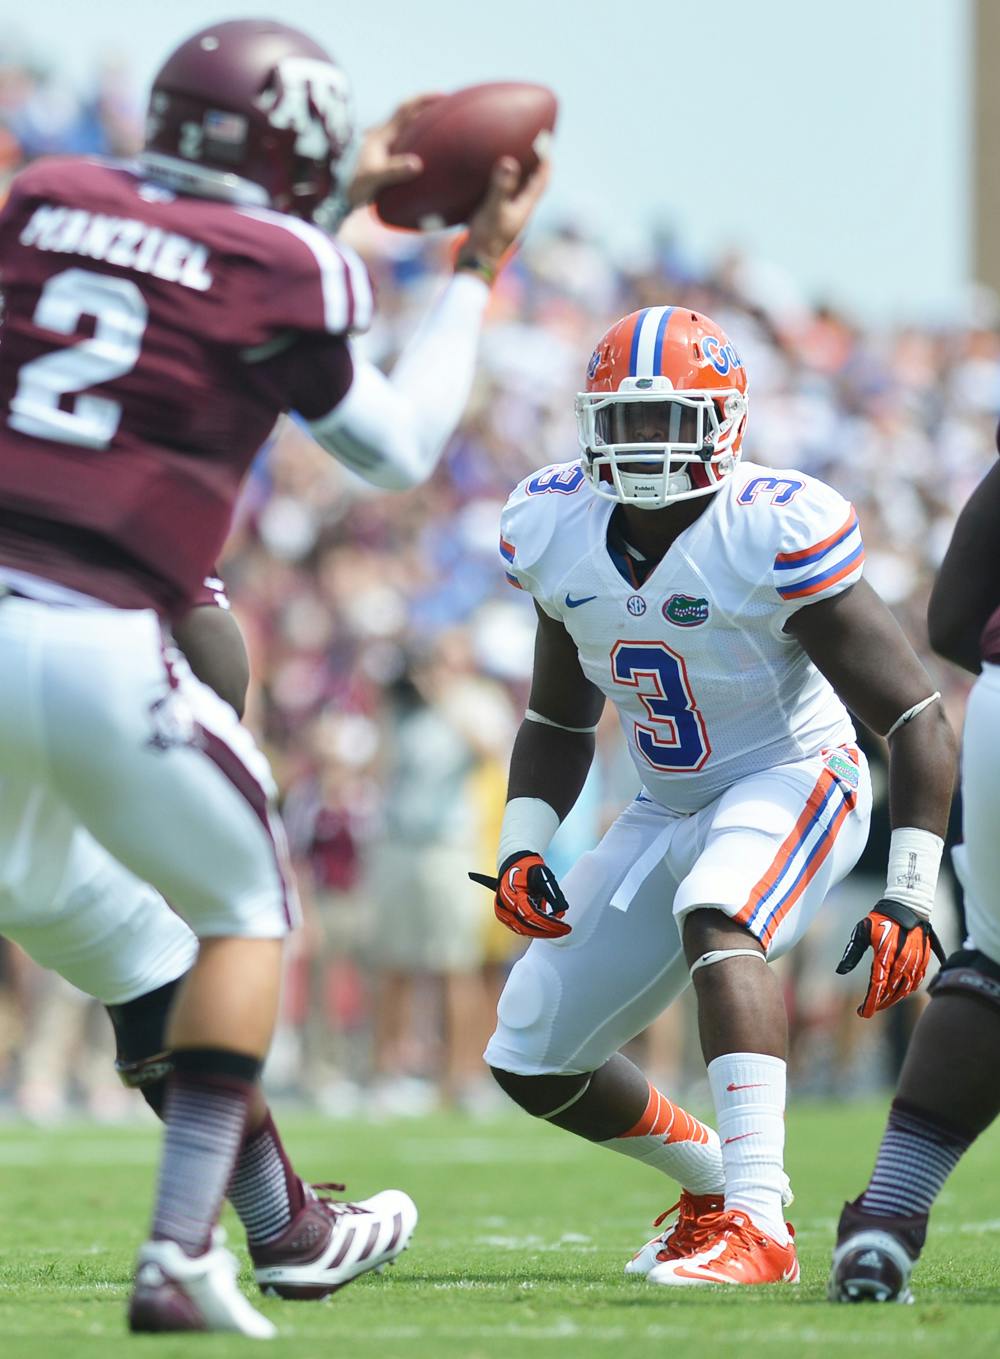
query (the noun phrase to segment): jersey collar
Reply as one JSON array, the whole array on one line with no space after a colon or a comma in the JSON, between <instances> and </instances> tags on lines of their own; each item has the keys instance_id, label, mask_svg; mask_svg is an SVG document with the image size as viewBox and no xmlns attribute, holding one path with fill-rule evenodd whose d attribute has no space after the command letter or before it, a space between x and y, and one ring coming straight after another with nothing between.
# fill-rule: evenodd
<instances>
[{"instance_id":1,"label":"jersey collar","mask_svg":"<svg viewBox=\"0 0 1000 1359\"><path fill-rule=\"evenodd\" d=\"M670 572L679 551L688 556L696 534L704 531L704 526L712 520L717 512L717 503L727 490L724 486L712 496L712 502L700 516L680 533L663 556L648 572L638 585L630 572L628 563L614 541L615 536L611 530L612 517L617 502L608 502L597 496L593 498L593 510L591 550L595 559L599 562L601 574L615 585L617 593L649 595L655 593L659 581Z\"/></svg>"}]
</instances>

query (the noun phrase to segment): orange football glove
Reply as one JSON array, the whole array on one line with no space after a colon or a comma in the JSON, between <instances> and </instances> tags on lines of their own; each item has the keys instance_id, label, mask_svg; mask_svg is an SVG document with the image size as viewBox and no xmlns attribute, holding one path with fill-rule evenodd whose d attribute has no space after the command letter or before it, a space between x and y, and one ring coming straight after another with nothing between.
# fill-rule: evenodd
<instances>
[{"instance_id":1,"label":"orange football glove","mask_svg":"<svg viewBox=\"0 0 1000 1359\"><path fill-rule=\"evenodd\" d=\"M867 995L856 1013L867 1019L912 993L922 982L932 950L942 963L945 959L945 953L931 925L910 908L891 899L883 898L855 927L836 971L842 975L854 970L869 946L874 950Z\"/></svg>"},{"instance_id":2,"label":"orange football glove","mask_svg":"<svg viewBox=\"0 0 1000 1359\"><path fill-rule=\"evenodd\" d=\"M572 927L561 919L568 908L568 903L552 871L541 856L531 851L519 851L509 856L501 866L497 878L470 871L469 878L495 892L494 911L501 923L518 935L540 938L556 938L569 934Z\"/></svg>"}]
</instances>

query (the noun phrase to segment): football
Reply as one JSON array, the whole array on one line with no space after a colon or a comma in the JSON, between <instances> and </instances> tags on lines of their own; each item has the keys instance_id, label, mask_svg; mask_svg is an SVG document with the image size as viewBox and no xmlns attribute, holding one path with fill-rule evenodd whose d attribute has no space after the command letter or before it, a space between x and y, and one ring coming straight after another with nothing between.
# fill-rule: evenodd
<instances>
[{"instance_id":1,"label":"football","mask_svg":"<svg viewBox=\"0 0 1000 1359\"><path fill-rule=\"evenodd\" d=\"M376 212L384 223L398 227L427 230L465 223L484 198L493 166L502 155L514 155L526 177L536 167L554 132L557 109L555 94L545 86L518 82L496 82L471 86L440 97L421 110L393 145L393 153L410 152L421 156L425 169L411 181L384 189L375 199Z\"/></svg>"}]
</instances>

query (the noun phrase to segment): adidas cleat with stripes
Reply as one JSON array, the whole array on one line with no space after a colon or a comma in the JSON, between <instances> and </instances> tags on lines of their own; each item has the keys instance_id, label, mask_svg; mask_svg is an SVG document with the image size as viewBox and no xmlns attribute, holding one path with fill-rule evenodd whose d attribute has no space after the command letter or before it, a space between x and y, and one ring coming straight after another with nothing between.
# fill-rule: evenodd
<instances>
[{"instance_id":1,"label":"adidas cleat with stripes","mask_svg":"<svg viewBox=\"0 0 1000 1359\"><path fill-rule=\"evenodd\" d=\"M909 1305L913 1300L910 1284L912 1270L922 1248L926 1231L926 1217L902 1218L879 1217L861 1212L854 1204L846 1204L841 1217L828 1286L828 1299L834 1302L892 1302Z\"/></svg>"},{"instance_id":2,"label":"adidas cleat with stripes","mask_svg":"<svg viewBox=\"0 0 1000 1359\"><path fill-rule=\"evenodd\" d=\"M216 1227L210 1249L200 1256L190 1257L172 1240L150 1240L140 1248L127 1322L132 1332L147 1333L210 1331L234 1332L253 1339L269 1339L277 1335L274 1325L254 1309L237 1287L238 1261L224 1246L225 1233Z\"/></svg>"},{"instance_id":3,"label":"adidas cleat with stripes","mask_svg":"<svg viewBox=\"0 0 1000 1359\"><path fill-rule=\"evenodd\" d=\"M407 1248L418 1219L416 1205L402 1190L384 1190L363 1201L347 1202L316 1196L315 1189L343 1190L342 1185L313 1185L310 1197L278 1239L249 1248L257 1282L263 1293L298 1300L320 1300L368 1271L379 1271Z\"/></svg>"}]
</instances>

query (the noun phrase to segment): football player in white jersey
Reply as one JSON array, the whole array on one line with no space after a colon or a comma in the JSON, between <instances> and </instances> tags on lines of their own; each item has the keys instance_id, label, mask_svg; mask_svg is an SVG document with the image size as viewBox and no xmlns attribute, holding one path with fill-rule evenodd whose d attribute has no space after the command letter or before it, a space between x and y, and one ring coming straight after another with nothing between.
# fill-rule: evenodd
<instances>
[{"instance_id":1,"label":"football player in white jersey","mask_svg":"<svg viewBox=\"0 0 1000 1359\"><path fill-rule=\"evenodd\" d=\"M929 637L939 654L979 676L969 695L963 738L962 779L963 842L952 853L964 889L968 935L963 948L949 956L931 985L932 999L914 1031L870 1180L862 1194L843 1208L829 1283L830 1300L911 1302L910 1275L925 1242L930 1210L952 1170L976 1137L992 1124L1000 1110L1000 952L1000 842L996 833L1000 818L1000 577L997 567L997 536L1000 523L1000 466L995 466L978 486L960 516L933 589L928 612Z\"/></svg>"},{"instance_id":2,"label":"football player in white jersey","mask_svg":"<svg viewBox=\"0 0 1000 1359\"><path fill-rule=\"evenodd\" d=\"M859 855L867 835L872 795L848 710L890 743L892 845L885 896L856 927L841 967L854 967L871 943L875 954L862 1014L868 1016L910 993L921 982L934 938L929 918L954 780L955 742L924 669L885 605L862 578L863 548L856 512L835 490L802 473L740 463L748 406L747 378L739 355L717 324L690 310L661 306L627 315L598 341L576 406L582 458L532 475L513 492L503 513L500 548L509 580L534 596L538 622L531 700L515 744L495 879L496 913L514 931L535 938L506 983L486 1057L503 1089L528 1112L669 1174L682 1185L678 1216L625 1267L663 1286L795 1281L799 1268L783 1209L790 1195L783 1169L786 1021L780 985L765 963L790 949ZM550 839L580 792L593 755L595 727L608 698L615 706L643 788L592 852L583 856L560 887L543 859ZM693 978L718 1133L677 1107L618 1051L680 993Z\"/></svg>"}]
</instances>

